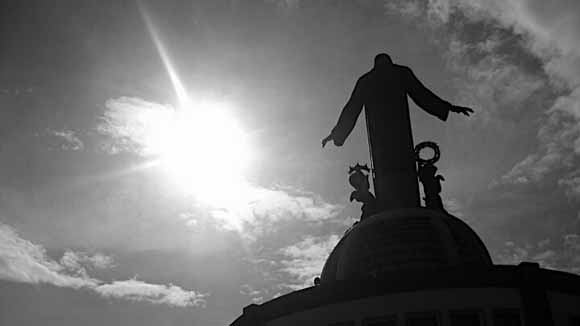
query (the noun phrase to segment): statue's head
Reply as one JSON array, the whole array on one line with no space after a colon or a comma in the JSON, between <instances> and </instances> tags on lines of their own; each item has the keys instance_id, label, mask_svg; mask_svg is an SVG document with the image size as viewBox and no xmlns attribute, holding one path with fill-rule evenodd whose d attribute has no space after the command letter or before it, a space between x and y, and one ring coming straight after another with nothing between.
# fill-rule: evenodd
<instances>
[{"instance_id":1,"label":"statue's head","mask_svg":"<svg viewBox=\"0 0 580 326\"><path fill-rule=\"evenodd\" d=\"M356 190L367 191L370 189L370 184L368 179L368 175L366 175L359 170L353 173L349 176L349 182Z\"/></svg>"},{"instance_id":2,"label":"statue's head","mask_svg":"<svg viewBox=\"0 0 580 326\"><path fill-rule=\"evenodd\" d=\"M393 63L390 56L388 54L384 53L380 53L374 57L374 68L379 69L390 67Z\"/></svg>"}]
</instances>

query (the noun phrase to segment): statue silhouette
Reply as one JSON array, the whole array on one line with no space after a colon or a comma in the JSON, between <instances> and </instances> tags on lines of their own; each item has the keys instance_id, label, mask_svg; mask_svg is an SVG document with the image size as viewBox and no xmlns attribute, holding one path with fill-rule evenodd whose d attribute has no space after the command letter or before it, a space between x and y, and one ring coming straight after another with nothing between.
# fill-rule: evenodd
<instances>
[{"instance_id":1,"label":"statue silhouette","mask_svg":"<svg viewBox=\"0 0 580 326\"><path fill-rule=\"evenodd\" d=\"M362 213L361 220L376 213L376 200L374 196L370 191L370 186L368 178L368 175L364 173L366 170L367 174L371 170L365 165L361 165L357 163L355 166L349 167L349 183L355 190L351 193L350 198L351 203L354 200L363 204L361 208Z\"/></svg>"},{"instance_id":2,"label":"statue silhouette","mask_svg":"<svg viewBox=\"0 0 580 326\"><path fill-rule=\"evenodd\" d=\"M422 183L425 197L423 198L425 202L425 207L439 210L446 212L440 195L442 190L441 181L445 180L443 176L437 173L438 168L434 164L440 159L440 151L438 145L433 142L422 142L415 147L415 154L418 165L418 173L419 181ZM420 153L423 148L431 148L435 155L430 159L425 159L421 158Z\"/></svg>"},{"instance_id":3,"label":"statue silhouette","mask_svg":"<svg viewBox=\"0 0 580 326\"><path fill-rule=\"evenodd\" d=\"M407 94L422 109L444 121L447 119L449 111L468 115L474 111L469 108L453 105L435 95L419 81L410 68L395 64L387 54L381 53L375 57L373 68L358 79L351 96L342 111L336 125L328 136L322 140L322 147L331 139L337 147L342 145L354 127L361 110L365 107L372 161L374 168L374 186L379 212L388 209L419 206L419 192L412 134L408 105Z\"/></svg>"}]
</instances>

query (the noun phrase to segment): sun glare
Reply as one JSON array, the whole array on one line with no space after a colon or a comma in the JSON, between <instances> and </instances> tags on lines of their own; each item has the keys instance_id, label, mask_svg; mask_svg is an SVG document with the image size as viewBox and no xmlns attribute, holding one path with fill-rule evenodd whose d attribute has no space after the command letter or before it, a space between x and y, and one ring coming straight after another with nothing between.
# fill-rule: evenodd
<instances>
[{"instance_id":1,"label":"sun glare","mask_svg":"<svg viewBox=\"0 0 580 326\"><path fill-rule=\"evenodd\" d=\"M174 111L153 112L143 115L142 119L147 131L145 136L146 151L156 156L161 167L181 188L210 204L221 206L229 206L229 202L236 201L236 195L244 186L244 173L253 156L246 134L241 128L233 115L231 104L215 101L202 101L198 103L186 104Z\"/></svg>"},{"instance_id":2,"label":"sun glare","mask_svg":"<svg viewBox=\"0 0 580 326\"><path fill-rule=\"evenodd\" d=\"M252 189L244 179L244 173L253 158L253 153L246 134L239 125L233 114L233 109L230 104L219 101L209 100L194 102L189 95L170 59L169 54L162 41L158 30L145 8L139 2L139 8L149 33L174 88L179 104L178 110L152 111L143 112L140 118L145 130L144 135L140 135L144 140L147 153L158 158L156 162L167 172L179 187L210 205L225 208L243 208L249 199Z\"/></svg>"}]
</instances>

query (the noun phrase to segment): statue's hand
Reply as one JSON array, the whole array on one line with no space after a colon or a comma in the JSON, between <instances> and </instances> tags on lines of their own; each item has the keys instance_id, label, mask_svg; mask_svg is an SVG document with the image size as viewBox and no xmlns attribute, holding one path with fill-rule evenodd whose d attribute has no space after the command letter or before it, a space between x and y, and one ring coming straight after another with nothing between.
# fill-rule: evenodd
<instances>
[{"instance_id":1,"label":"statue's hand","mask_svg":"<svg viewBox=\"0 0 580 326\"><path fill-rule=\"evenodd\" d=\"M453 105L451 109L452 112L464 114L464 115L469 116L472 112L473 114L474 110L470 108L466 107L458 106Z\"/></svg>"},{"instance_id":2,"label":"statue's hand","mask_svg":"<svg viewBox=\"0 0 580 326\"><path fill-rule=\"evenodd\" d=\"M333 140L332 135L331 133L330 135L329 135L325 138L322 140L322 147L324 148L327 142L331 140Z\"/></svg>"}]
</instances>

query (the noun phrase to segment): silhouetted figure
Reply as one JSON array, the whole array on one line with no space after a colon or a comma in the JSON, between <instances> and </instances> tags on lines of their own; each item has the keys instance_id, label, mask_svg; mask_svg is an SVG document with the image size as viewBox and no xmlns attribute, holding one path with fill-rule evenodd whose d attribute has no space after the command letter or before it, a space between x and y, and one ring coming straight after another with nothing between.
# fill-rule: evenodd
<instances>
[{"instance_id":1,"label":"silhouetted figure","mask_svg":"<svg viewBox=\"0 0 580 326\"><path fill-rule=\"evenodd\" d=\"M425 207L445 211L442 200L440 196L441 190L442 192L441 181L445 180L442 175L437 174L437 168L434 164L439 160L440 154L439 148L435 142L422 142L415 147L415 153L418 166L418 173L419 179L423 186L425 197L423 198L425 202ZM420 150L426 147L431 148L434 152L433 158L427 160L420 158Z\"/></svg>"},{"instance_id":2,"label":"silhouetted figure","mask_svg":"<svg viewBox=\"0 0 580 326\"><path fill-rule=\"evenodd\" d=\"M363 107L365 108L372 159L374 166L374 187L379 211L396 208L419 206L419 194L415 158L413 148L413 142L408 105L407 94L411 97L415 103L427 112L445 121L450 111L467 115L474 111L472 109L453 105L441 99L425 87L415 76L410 68L392 63L391 59L387 54L381 53L375 57L373 69L361 76L358 80L350 98L343 109L336 125L332 130L329 136L322 140L322 147L331 139L336 146L341 146L352 130Z\"/></svg>"},{"instance_id":3,"label":"silhouetted figure","mask_svg":"<svg viewBox=\"0 0 580 326\"><path fill-rule=\"evenodd\" d=\"M355 189L350 196L350 201L357 200L355 201L363 203L361 209L362 211L361 220L373 214L377 213L376 208L376 200L374 196L370 191L370 185L367 174L363 173L363 171L370 172L370 170L365 163L365 165L361 165L357 163L354 167L349 167L349 182Z\"/></svg>"}]
</instances>

